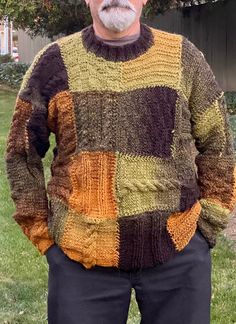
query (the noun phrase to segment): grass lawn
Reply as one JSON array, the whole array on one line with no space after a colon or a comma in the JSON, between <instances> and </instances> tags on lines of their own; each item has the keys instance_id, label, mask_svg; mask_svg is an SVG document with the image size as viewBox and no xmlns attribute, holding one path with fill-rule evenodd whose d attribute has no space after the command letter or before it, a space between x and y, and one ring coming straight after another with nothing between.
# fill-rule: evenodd
<instances>
[{"instance_id":1,"label":"grass lawn","mask_svg":"<svg viewBox=\"0 0 236 324\"><path fill-rule=\"evenodd\" d=\"M8 132L13 111L16 95L10 92L0 91L0 197L0 226L1 230L0 243L0 323L6 324L15 323L29 324L34 323L40 324L47 323L47 285L48 265L45 257L42 257L30 241L25 236L18 225L11 217L14 211L13 203L10 197L8 184L5 173L5 166L3 156L5 149L6 136ZM212 252L212 265L213 269L212 276L212 324L231 324L236 323L236 254L233 250L232 246L232 241L221 235L217 244ZM129 315L128 324L136 324L140 323L140 318L133 291ZM52 151L54 138L50 138L51 143L51 147L44 160L46 179L47 181L50 175L50 171L49 167L52 156Z\"/></svg>"}]
</instances>

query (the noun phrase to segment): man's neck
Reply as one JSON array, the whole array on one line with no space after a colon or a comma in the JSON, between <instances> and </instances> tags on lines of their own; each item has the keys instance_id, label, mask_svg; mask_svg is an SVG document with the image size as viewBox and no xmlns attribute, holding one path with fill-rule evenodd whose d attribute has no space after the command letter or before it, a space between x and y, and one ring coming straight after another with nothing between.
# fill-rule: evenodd
<instances>
[{"instance_id":1,"label":"man's neck","mask_svg":"<svg viewBox=\"0 0 236 324\"><path fill-rule=\"evenodd\" d=\"M96 35L95 36L96 38L106 44L115 46L119 46L129 44L135 41L139 38L140 34L140 33L137 34L129 36L125 36L118 39L112 40L110 40L104 39Z\"/></svg>"},{"instance_id":2,"label":"man's neck","mask_svg":"<svg viewBox=\"0 0 236 324\"><path fill-rule=\"evenodd\" d=\"M130 36L136 35L140 33L140 22L139 20L133 24L128 28L125 30L121 32L116 32L109 30L106 28L101 24L96 23L96 21L93 22L93 27L96 35L101 38L103 39L110 40L116 40Z\"/></svg>"}]
</instances>

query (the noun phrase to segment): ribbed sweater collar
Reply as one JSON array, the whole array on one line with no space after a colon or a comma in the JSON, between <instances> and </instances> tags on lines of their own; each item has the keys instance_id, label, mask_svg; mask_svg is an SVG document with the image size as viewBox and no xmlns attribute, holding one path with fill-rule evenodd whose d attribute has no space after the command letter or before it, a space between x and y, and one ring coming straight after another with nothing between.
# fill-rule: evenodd
<instances>
[{"instance_id":1,"label":"ribbed sweater collar","mask_svg":"<svg viewBox=\"0 0 236 324\"><path fill-rule=\"evenodd\" d=\"M118 46L113 45L104 43L104 42L96 37L94 29L92 24L82 30L81 33L83 45L88 51L93 52L97 56L102 57L107 60L116 62L123 61L127 61L136 58L147 51L150 47L154 45L154 37L150 27L144 23L140 23L140 35L138 39L134 42Z\"/></svg>"}]
</instances>

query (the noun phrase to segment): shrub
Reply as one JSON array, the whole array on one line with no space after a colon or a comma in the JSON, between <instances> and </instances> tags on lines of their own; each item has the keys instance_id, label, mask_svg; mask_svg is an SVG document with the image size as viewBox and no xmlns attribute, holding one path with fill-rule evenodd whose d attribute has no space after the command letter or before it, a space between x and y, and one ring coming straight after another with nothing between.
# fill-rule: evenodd
<instances>
[{"instance_id":1,"label":"shrub","mask_svg":"<svg viewBox=\"0 0 236 324\"><path fill-rule=\"evenodd\" d=\"M235 115L231 115L230 118L230 123L233 137L234 143L234 148L236 152L236 117Z\"/></svg>"},{"instance_id":2,"label":"shrub","mask_svg":"<svg viewBox=\"0 0 236 324\"><path fill-rule=\"evenodd\" d=\"M14 60L11 56L10 54L6 54L4 55L0 55L0 64L10 62L14 62Z\"/></svg>"},{"instance_id":3,"label":"shrub","mask_svg":"<svg viewBox=\"0 0 236 324\"><path fill-rule=\"evenodd\" d=\"M230 115L236 115L236 92L232 91L227 91L229 92L225 92L225 95L227 103L228 110Z\"/></svg>"},{"instance_id":4,"label":"shrub","mask_svg":"<svg viewBox=\"0 0 236 324\"><path fill-rule=\"evenodd\" d=\"M29 66L28 64L17 62L11 62L7 63L4 63L0 64L0 83L3 83L10 86L14 88L19 88L21 84L23 77L27 70Z\"/></svg>"}]
</instances>

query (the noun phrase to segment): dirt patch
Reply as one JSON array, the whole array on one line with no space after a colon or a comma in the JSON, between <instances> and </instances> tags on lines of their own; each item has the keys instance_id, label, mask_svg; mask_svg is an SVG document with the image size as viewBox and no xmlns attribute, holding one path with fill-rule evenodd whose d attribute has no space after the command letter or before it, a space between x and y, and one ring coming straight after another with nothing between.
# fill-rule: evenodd
<instances>
[{"instance_id":1,"label":"dirt patch","mask_svg":"<svg viewBox=\"0 0 236 324\"><path fill-rule=\"evenodd\" d=\"M14 93L18 93L19 89L10 87L10 86L0 83L0 90L5 91L9 91Z\"/></svg>"}]
</instances>

